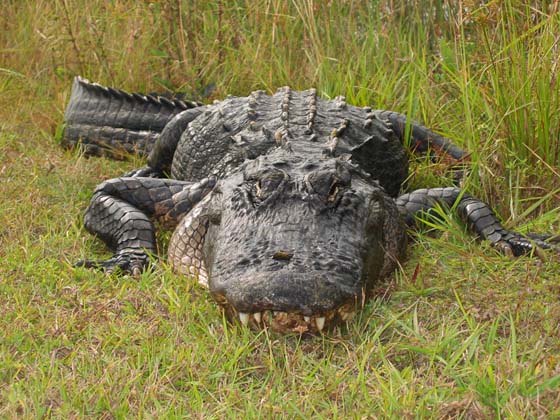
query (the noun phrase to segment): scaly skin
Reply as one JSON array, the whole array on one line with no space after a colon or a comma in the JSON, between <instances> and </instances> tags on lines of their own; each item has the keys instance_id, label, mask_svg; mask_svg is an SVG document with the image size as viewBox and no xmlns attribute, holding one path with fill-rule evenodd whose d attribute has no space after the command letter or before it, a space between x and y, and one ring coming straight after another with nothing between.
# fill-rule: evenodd
<instances>
[{"instance_id":1,"label":"scaly skin","mask_svg":"<svg viewBox=\"0 0 560 420\"><path fill-rule=\"evenodd\" d=\"M156 127L148 137L156 139L146 167L98 186L85 216L85 226L115 251L115 256L107 261L81 263L110 271L116 268L135 274L145 268L156 248L153 218L175 228L167 255L174 271L198 278L230 316L256 327L266 325L280 331L319 331L327 326L350 319L378 280L392 273L404 255L406 244L406 225L416 225L419 215L429 213L438 204L456 208L473 233L505 252L518 255L532 251L535 247L559 249L542 238L530 240L503 227L487 205L453 187L419 190L397 197L408 172L408 154L403 144L408 143L415 152L444 156L451 164L464 164L468 156L446 139L413 122L409 123L411 139L405 143L406 118L400 114L350 106L341 96L331 101L318 98L314 89L297 92L284 87L271 97L259 91L242 98L229 98L214 105L175 109L166 102L155 112L147 108L140 118L144 127ZM73 145L79 136L85 144L100 146L98 132L121 133L112 143L133 137L139 131L121 111L98 116L88 106L102 107L103 98L110 95L111 105L129 112L128 98L140 98L78 80L66 115L71 117L64 141ZM75 122L85 118L96 127L83 131ZM80 116L85 108L89 117ZM117 128L126 121L126 129Z\"/></svg>"},{"instance_id":2,"label":"scaly skin","mask_svg":"<svg viewBox=\"0 0 560 420\"><path fill-rule=\"evenodd\" d=\"M194 102L171 99L162 96L131 94L124 91L105 87L76 76L72 89L72 94L64 115L65 127L62 139L63 147L75 147L80 144L86 155L108 156L114 158L123 158L130 153L148 154L151 150L161 132L175 115L185 110L194 108L200 105Z\"/></svg>"}]
</instances>

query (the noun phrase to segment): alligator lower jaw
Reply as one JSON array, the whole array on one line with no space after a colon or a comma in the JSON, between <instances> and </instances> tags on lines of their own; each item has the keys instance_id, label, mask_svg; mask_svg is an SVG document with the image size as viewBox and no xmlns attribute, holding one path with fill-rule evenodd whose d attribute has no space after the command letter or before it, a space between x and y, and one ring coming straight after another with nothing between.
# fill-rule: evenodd
<instances>
[{"instance_id":1,"label":"alligator lower jaw","mask_svg":"<svg viewBox=\"0 0 560 420\"><path fill-rule=\"evenodd\" d=\"M314 333L319 333L331 328L343 322L351 321L356 314L356 305L352 304L347 304L323 314L310 316L306 316L300 313L267 310L260 312L249 313L239 312L230 305L220 305L230 320L236 320L242 325L256 330L267 329L277 332L284 333L295 333L299 334Z\"/></svg>"}]
</instances>

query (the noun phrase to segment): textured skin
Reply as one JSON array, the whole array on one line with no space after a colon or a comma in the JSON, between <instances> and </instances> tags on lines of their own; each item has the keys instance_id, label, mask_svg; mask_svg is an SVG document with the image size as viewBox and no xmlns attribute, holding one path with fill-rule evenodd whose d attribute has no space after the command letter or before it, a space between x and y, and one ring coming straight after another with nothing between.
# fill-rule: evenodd
<instances>
[{"instance_id":1,"label":"textured skin","mask_svg":"<svg viewBox=\"0 0 560 420\"><path fill-rule=\"evenodd\" d=\"M107 181L99 185L96 189L86 213L84 224L87 229L96 233L116 253L112 260L100 263L83 262L82 265L106 267L110 271L116 267L131 272L146 265L148 261L148 253L156 253L156 242L154 225L151 220L156 219L168 227L174 227L182 215L190 211L216 184L215 178L204 179L197 183L145 177L123 177Z\"/></svg>"},{"instance_id":2,"label":"textured skin","mask_svg":"<svg viewBox=\"0 0 560 420\"><path fill-rule=\"evenodd\" d=\"M505 252L517 255L532 251L535 245L544 248L555 247L538 237L532 241L503 227L487 205L453 187L419 190L397 197L408 174L408 154L405 143L417 153L433 153L453 164L462 164L468 156L446 139L396 113L348 105L341 96L330 101L318 97L314 89L298 92L283 87L271 97L258 90L247 97L235 97L207 106L189 107L183 103L152 99L108 89L76 79L68 111L63 143L71 145L81 141L93 153L103 149L103 144L134 144L138 149L151 150L148 166L98 186L85 215L85 226L116 252L109 261L81 263L110 271L116 268L136 274L148 264L150 254L156 253L154 218L175 229L169 244L168 259L174 271L198 277L230 315L239 314L242 323L248 323L248 313L255 314L252 323L261 324L263 311L275 311L268 322L281 330L304 331L324 328L324 324L346 319L360 305L377 280L391 274L405 254L407 225L414 226L421 215L430 214L437 204L455 208L473 232ZM316 326L310 324L309 317L317 317Z\"/></svg>"},{"instance_id":3,"label":"textured skin","mask_svg":"<svg viewBox=\"0 0 560 420\"><path fill-rule=\"evenodd\" d=\"M409 227L413 227L417 224L418 218L426 215L433 216L433 210L436 205L442 205L448 208L455 206L458 214L462 220L466 223L470 230L480 238L489 241L504 252L517 256L529 253L537 246L543 249L554 249L558 251L557 247L545 241L549 236L531 235L527 238L516 232L507 230L500 224L495 215L488 205L455 187L442 188L421 189L399 196L396 202L403 218Z\"/></svg>"},{"instance_id":4,"label":"textured skin","mask_svg":"<svg viewBox=\"0 0 560 420\"><path fill-rule=\"evenodd\" d=\"M102 155L120 159L130 153L148 154L159 135L173 117L184 110L198 107L198 103L151 95L131 94L121 90L105 87L95 83L90 83L84 79L76 77L73 84L71 97L64 116L65 126L62 141L63 147L74 147L81 144L86 155Z\"/></svg>"},{"instance_id":5,"label":"textured skin","mask_svg":"<svg viewBox=\"0 0 560 420\"><path fill-rule=\"evenodd\" d=\"M282 149L277 149L244 165L243 171L222 180L219 185L221 192L212 192L197 218L198 224L206 223L207 236L203 250L209 275L210 291L219 299L224 299L238 311L250 313L270 310L300 313L309 316L325 313L360 298L363 292L371 289L377 279L392 271L398 259L403 255L406 243L405 230L395 204L377 183L373 182L357 168L347 162L331 159L313 162L297 158ZM185 218L170 243L170 250L177 250L176 241L182 238L181 228L194 222ZM220 214L219 223L212 223L208 215Z\"/></svg>"}]
</instances>

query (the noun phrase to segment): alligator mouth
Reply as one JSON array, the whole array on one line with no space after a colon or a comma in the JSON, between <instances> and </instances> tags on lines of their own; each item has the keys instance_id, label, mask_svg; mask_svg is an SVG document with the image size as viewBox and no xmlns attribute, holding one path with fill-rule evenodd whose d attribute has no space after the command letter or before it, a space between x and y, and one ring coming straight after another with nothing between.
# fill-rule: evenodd
<instances>
[{"instance_id":1,"label":"alligator mouth","mask_svg":"<svg viewBox=\"0 0 560 420\"><path fill-rule=\"evenodd\" d=\"M238 323L245 327L255 330L267 329L272 331L281 333L312 334L321 333L329 330L338 325L351 321L355 316L357 312L357 305L354 303L347 303L335 309L320 314L308 316L298 312L289 312L273 310L267 310L251 313L238 311L234 306L229 303L223 295L214 294L214 298L225 313L230 322Z\"/></svg>"}]
</instances>

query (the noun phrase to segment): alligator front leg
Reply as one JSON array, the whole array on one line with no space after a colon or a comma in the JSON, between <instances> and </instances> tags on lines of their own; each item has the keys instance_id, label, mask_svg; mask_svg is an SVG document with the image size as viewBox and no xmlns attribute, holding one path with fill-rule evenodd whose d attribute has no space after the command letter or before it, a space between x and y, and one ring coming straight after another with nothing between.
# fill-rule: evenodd
<instances>
[{"instance_id":1,"label":"alligator front leg","mask_svg":"<svg viewBox=\"0 0 560 420\"><path fill-rule=\"evenodd\" d=\"M430 215L437 204L442 204L450 208L456 205L457 212L463 221L467 223L470 230L482 239L489 240L493 246L505 253L517 256L528 253L534 250L538 252L538 248L554 250L560 254L560 247L554 243L559 239L549 240L552 235L530 235L524 236L517 232L508 230L502 226L489 206L483 202L462 192L459 188L450 187L444 188L420 189L398 197L396 203L407 224L412 227L417 224L418 216L425 215Z\"/></svg>"},{"instance_id":2,"label":"alligator front leg","mask_svg":"<svg viewBox=\"0 0 560 420\"><path fill-rule=\"evenodd\" d=\"M149 255L157 252L155 230L152 220L157 217L165 226L173 226L201 200L215 186L216 178L207 178L196 183L167 179L136 177L123 177L106 181L97 187L85 215L84 224L88 230L102 239L115 253L113 257L105 261L79 261L78 266L95 267L110 272L118 268L125 272L137 275L148 265Z\"/></svg>"},{"instance_id":3,"label":"alligator front leg","mask_svg":"<svg viewBox=\"0 0 560 420\"><path fill-rule=\"evenodd\" d=\"M396 135L398 136L402 143L407 145L415 155L421 155L428 154L433 160L440 159L450 165L455 185L459 185L464 176L468 168L469 155L459 147L455 145L448 139L436 133L430 129L416 122L409 119L404 115L391 111L385 111L381 110L377 112L378 117L388 122Z\"/></svg>"}]
</instances>

